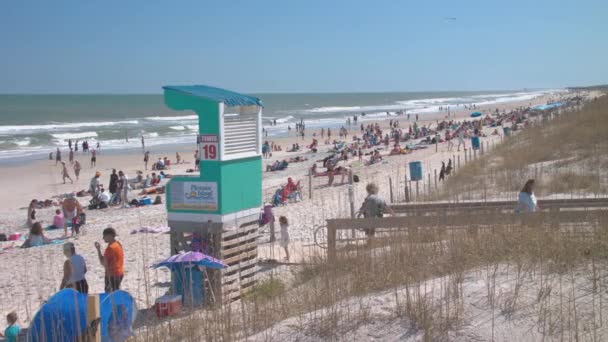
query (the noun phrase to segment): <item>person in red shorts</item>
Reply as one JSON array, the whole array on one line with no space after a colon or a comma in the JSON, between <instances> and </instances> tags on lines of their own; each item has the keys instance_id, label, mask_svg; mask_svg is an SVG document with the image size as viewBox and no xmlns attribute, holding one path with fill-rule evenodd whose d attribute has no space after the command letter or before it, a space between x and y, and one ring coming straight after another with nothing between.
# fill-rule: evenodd
<instances>
[{"instance_id":1,"label":"person in red shorts","mask_svg":"<svg viewBox=\"0 0 608 342\"><path fill-rule=\"evenodd\" d=\"M117 234L114 228L110 227L103 230L103 239L108 245L103 255L101 252L101 247L98 241L94 243L97 250L99 260L105 269L105 292L107 293L119 290L124 276L124 272L123 268L124 262L124 255L122 245L116 239Z\"/></svg>"}]
</instances>

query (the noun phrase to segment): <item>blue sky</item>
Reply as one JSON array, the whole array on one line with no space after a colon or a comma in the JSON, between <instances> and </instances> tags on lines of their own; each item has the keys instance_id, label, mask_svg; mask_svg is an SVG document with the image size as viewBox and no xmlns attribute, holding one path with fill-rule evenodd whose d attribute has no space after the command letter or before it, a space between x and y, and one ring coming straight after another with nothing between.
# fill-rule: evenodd
<instances>
[{"instance_id":1,"label":"blue sky","mask_svg":"<svg viewBox=\"0 0 608 342\"><path fill-rule=\"evenodd\" d=\"M209 84L247 92L321 92L461 90L542 88L608 83L608 0L550 1L541 0L481 1L328 1L294 1L185 1L36 1L0 1L0 93L160 93L162 84ZM445 17L455 17L456 21L447 21Z\"/></svg>"}]
</instances>

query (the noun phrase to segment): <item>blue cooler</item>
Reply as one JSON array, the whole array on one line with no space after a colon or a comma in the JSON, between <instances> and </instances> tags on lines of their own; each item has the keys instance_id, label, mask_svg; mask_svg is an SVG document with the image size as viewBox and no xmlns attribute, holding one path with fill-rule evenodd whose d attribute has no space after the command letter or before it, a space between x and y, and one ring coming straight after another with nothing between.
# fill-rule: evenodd
<instances>
[{"instance_id":1,"label":"blue cooler","mask_svg":"<svg viewBox=\"0 0 608 342\"><path fill-rule=\"evenodd\" d=\"M480 148L480 138L477 136L475 136L471 138L471 144L473 149L475 150L479 150Z\"/></svg>"},{"instance_id":2,"label":"blue cooler","mask_svg":"<svg viewBox=\"0 0 608 342\"><path fill-rule=\"evenodd\" d=\"M175 281L175 287L174 289L176 293L182 296L182 302L185 307L194 307L202 305L204 297L203 288L203 274L197 266L180 266L172 269Z\"/></svg>"},{"instance_id":3,"label":"blue cooler","mask_svg":"<svg viewBox=\"0 0 608 342\"><path fill-rule=\"evenodd\" d=\"M503 132L504 136L510 136L511 130L511 128L509 127L503 127Z\"/></svg>"},{"instance_id":4,"label":"blue cooler","mask_svg":"<svg viewBox=\"0 0 608 342\"><path fill-rule=\"evenodd\" d=\"M411 162L409 163L410 175L410 180L415 181L423 180L422 179L422 166L420 161L414 161L416 162Z\"/></svg>"}]
</instances>

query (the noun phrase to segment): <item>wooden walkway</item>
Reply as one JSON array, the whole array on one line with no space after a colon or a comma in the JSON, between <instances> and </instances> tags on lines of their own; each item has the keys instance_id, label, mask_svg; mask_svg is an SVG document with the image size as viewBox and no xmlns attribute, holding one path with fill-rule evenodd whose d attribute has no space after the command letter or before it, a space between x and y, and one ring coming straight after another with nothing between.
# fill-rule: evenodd
<instances>
[{"instance_id":1,"label":"wooden walkway","mask_svg":"<svg viewBox=\"0 0 608 342\"><path fill-rule=\"evenodd\" d=\"M540 211L533 213L514 213L515 202L511 201L477 202L465 202L453 203L441 202L391 205L397 216L380 218L360 219L333 219L327 220L327 257L330 262L336 259L339 242L352 241L358 239L339 239L338 230L360 230L373 229L391 232L414 230L418 231L428 229L467 229L488 227L492 228L517 225L546 226L565 224L578 224L601 225L608 224L608 198L589 198L591 199L553 200L538 200Z\"/></svg>"}]
</instances>

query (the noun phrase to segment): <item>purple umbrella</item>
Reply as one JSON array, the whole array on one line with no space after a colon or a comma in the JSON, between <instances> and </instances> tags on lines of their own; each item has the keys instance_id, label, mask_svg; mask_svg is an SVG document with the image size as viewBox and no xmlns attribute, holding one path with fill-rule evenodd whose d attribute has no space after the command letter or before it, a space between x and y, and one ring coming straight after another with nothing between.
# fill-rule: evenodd
<instances>
[{"instance_id":1,"label":"purple umbrella","mask_svg":"<svg viewBox=\"0 0 608 342\"><path fill-rule=\"evenodd\" d=\"M227 267L227 266L223 261L202 253L200 252L186 252L174 255L152 266L156 268L161 267L175 268L174 267L186 265L194 265L217 269L221 269Z\"/></svg>"}]
</instances>

